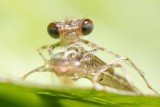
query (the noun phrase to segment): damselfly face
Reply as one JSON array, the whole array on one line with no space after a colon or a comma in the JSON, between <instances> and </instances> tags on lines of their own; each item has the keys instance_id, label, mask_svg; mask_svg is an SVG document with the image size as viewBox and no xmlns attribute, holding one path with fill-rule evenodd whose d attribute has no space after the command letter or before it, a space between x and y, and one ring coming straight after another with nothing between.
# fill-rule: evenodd
<instances>
[{"instance_id":1,"label":"damselfly face","mask_svg":"<svg viewBox=\"0 0 160 107\"><path fill-rule=\"evenodd\" d=\"M80 19L76 20L68 19L66 20L57 22L53 22L49 24L47 29L50 36L56 39L59 38L60 38L60 40L64 43L73 43L78 41L81 36L85 35L83 36L87 35L92 32L93 28L93 24L91 20L89 19Z\"/></svg>"}]
</instances>

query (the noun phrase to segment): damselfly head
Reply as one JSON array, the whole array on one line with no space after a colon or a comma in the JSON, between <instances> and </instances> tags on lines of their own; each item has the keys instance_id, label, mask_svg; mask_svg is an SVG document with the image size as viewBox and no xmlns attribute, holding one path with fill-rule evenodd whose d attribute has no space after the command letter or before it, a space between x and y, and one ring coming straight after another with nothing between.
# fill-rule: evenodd
<instances>
[{"instance_id":1,"label":"damselfly head","mask_svg":"<svg viewBox=\"0 0 160 107\"><path fill-rule=\"evenodd\" d=\"M48 32L51 37L56 39L59 38L60 38L60 39L63 43L67 43L68 44L77 42L81 37L87 35L91 33L93 29L93 22L89 19L81 19L75 20L71 19L67 19L67 20L57 22L53 22L49 24L47 28Z\"/></svg>"}]
</instances>

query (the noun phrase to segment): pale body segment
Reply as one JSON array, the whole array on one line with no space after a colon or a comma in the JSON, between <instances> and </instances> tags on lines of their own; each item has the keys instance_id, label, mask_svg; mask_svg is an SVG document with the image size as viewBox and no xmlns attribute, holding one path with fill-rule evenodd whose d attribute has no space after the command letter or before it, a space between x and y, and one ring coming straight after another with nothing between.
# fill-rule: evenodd
<instances>
[{"instance_id":1,"label":"pale body segment","mask_svg":"<svg viewBox=\"0 0 160 107\"><path fill-rule=\"evenodd\" d=\"M53 72L58 76L68 76L72 78L74 80L76 80L80 78L86 78L92 81L95 86L95 88L99 88L94 83L98 83L102 86L106 86L111 88L112 89L119 90L116 92L120 92L120 90L123 90L134 93L139 94L141 93L134 85L131 80L128 74L128 72L121 64L121 62L125 62L129 64L137 71L144 81L149 89L153 91L154 93L158 94L151 86L147 81L140 69L128 58L126 57L122 57L115 53L104 48L100 47L93 43L89 41L82 39L83 36L87 35L92 32L93 28L93 24L91 20L89 19L80 19L76 20L68 19L66 20L57 22L53 22L49 24L47 30L51 37L60 39L60 41L54 44L43 46L42 47L38 49L39 54L41 55L45 62L46 63L42 66L37 68L27 73L23 76L22 75L21 79L24 79L34 72L44 72L46 71ZM111 54L117 58L116 60L107 63L103 61L93 54L97 51L104 51L108 54ZM117 67L121 69L125 74L125 78L118 75L114 72L114 68L118 68ZM43 57L42 50L47 49L49 53L51 59L47 60L44 56ZM87 46L91 48L91 50L87 50L82 46ZM55 51L54 49L58 47L63 47L63 48Z\"/></svg>"}]
</instances>

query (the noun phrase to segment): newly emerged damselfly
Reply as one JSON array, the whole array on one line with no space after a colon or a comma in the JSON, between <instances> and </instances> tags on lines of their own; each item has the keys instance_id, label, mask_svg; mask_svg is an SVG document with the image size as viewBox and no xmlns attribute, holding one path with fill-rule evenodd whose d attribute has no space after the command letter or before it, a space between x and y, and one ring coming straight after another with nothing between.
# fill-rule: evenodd
<instances>
[{"instance_id":1,"label":"newly emerged damselfly","mask_svg":"<svg viewBox=\"0 0 160 107\"><path fill-rule=\"evenodd\" d=\"M67 20L57 22L53 22L49 24L47 29L49 34L52 38L59 39L60 39L60 41L54 44L42 46L42 47L38 49L38 52L45 62L44 65L41 66L27 73L20 78L24 79L34 72L53 72L58 76L66 76L70 77L74 80L76 80L80 78L86 78L92 81L92 82L95 86L96 90L97 89L99 88L95 85L98 83L102 86L107 87L114 90L117 90L117 92L120 92L120 90L137 93L137 94L141 93L135 86L132 82L129 77L128 72L125 68L125 67L120 63L125 62L132 66L135 70L141 77L144 81L148 88L154 92L154 93L159 94L158 92L153 89L139 68L127 57L122 57L119 55L109 50L102 47L97 46L96 44L91 42L87 40L82 39L82 37L87 35L91 33L93 29L93 22L89 19L80 19L76 20L70 19L65 19ZM114 56L117 59L111 62L105 62L103 61L95 55L96 51L103 51ZM117 74L114 70L115 68L119 68L126 74L125 77L123 77ZM50 57L51 58L47 60L44 56L43 57L42 50L46 50L45 49L48 51ZM84 46L92 48L90 50L86 50ZM59 47L63 47L61 49L55 50L55 49Z\"/></svg>"}]
</instances>

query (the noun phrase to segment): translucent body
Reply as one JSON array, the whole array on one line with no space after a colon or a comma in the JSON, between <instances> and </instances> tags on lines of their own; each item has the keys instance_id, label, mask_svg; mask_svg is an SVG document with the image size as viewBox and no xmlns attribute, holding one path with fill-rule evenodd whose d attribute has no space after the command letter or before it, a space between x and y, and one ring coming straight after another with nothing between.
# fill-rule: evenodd
<instances>
[{"instance_id":1,"label":"translucent body","mask_svg":"<svg viewBox=\"0 0 160 107\"><path fill-rule=\"evenodd\" d=\"M107 64L100 59L92 53L92 51L89 52L84 50L83 49L82 47L78 47L78 48L82 50L75 51L77 47L77 44L74 46L73 44L72 47L73 50L69 50L63 53L63 55L62 55L62 51L59 53L53 54L56 56L61 53L62 57L57 59L55 58L52 59L50 64L49 64L53 69L50 70L54 72L59 76L65 76L63 75L69 76L74 80L76 80L80 78L86 78L90 80L94 83L94 82L98 82L100 84L104 86L108 86L114 88L122 90L126 90L131 91L138 92L137 88L132 84L130 83L124 78L114 73L114 67L114 66L107 65ZM115 67L119 67L119 65L116 65Z\"/></svg>"},{"instance_id":2,"label":"translucent body","mask_svg":"<svg viewBox=\"0 0 160 107\"><path fill-rule=\"evenodd\" d=\"M116 92L120 93L120 90L123 90L136 93L139 94L141 93L134 85L131 80L128 74L128 72L121 64L121 62L125 62L132 66L135 70L142 78L150 90L151 90L155 93L158 94L151 86L148 82L139 68L127 57L122 57L119 55L111 51L104 48L100 47L93 43L89 41L82 39L83 35L83 27L84 21L88 21L88 22L84 24L90 24L89 27L85 25L85 28L89 28L90 30L88 31L92 31L93 28L92 21L88 19L80 19L76 20L68 19L68 20L57 22L53 22L54 26L48 26L50 32L51 30L53 34L52 36L60 37L60 41L54 44L42 46L42 47L38 49L38 51L41 56L44 60L45 61L44 65L33 70L27 73L23 76L22 75L21 79L24 79L34 72L44 72L48 71L53 72L58 76L65 76L63 75L70 77L74 80L76 80L80 78L86 78L92 81L92 82L96 89L100 89L94 84L96 83L100 84L102 86L106 86L112 89L119 90ZM111 62L107 62L107 63L103 61L93 54L97 51L103 51L114 56L117 59ZM114 68L120 68L125 75L125 78L118 75L114 72ZM42 50L47 49L50 57L49 61L43 56L42 51ZM85 50L84 46L90 47L91 49L89 50ZM58 47L63 47L62 49L56 50L54 49ZM85 34L89 34L88 32Z\"/></svg>"}]
</instances>

